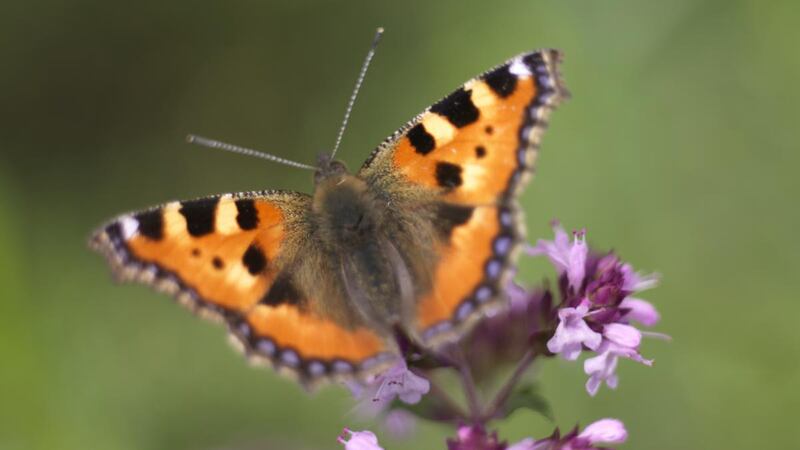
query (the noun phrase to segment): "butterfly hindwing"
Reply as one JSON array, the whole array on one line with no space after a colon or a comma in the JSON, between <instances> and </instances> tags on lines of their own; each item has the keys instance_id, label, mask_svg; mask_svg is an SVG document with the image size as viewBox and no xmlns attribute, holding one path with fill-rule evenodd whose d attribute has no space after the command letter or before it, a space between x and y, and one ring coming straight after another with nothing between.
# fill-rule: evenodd
<instances>
[{"instance_id":1,"label":"butterfly hindwing","mask_svg":"<svg viewBox=\"0 0 800 450\"><path fill-rule=\"evenodd\" d=\"M294 279L289 268L296 255L299 243L308 233L307 213L310 196L292 192L271 191L258 193L231 194L183 202L173 202L154 209L122 216L100 229L93 237L92 245L106 255L116 275L123 280L137 280L154 286L173 295L183 304L204 316L226 321L237 340L253 359L267 361L308 383L327 378L360 376L393 351L382 337L356 321L345 326L316 307L323 298L310 298L308 291Z\"/></svg>"},{"instance_id":2,"label":"butterfly hindwing","mask_svg":"<svg viewBox=\"0 0 800 450\"><path fill-rule=\"evenodd\" d=\"M446 239L441 240L436 251L438 255L430 290L418 298L413 333L432 343L460 334L485 310L502 298L502 289L512 270L516 251L524 235L524 229L519 216L516 197L532 172L541 136L546 127L549 114L568 94L562 84L558 70L561 54L554 50L544 50L518 56L468 82L418 116L376 149L360 171L358 175L385 192L402 192L405 188L427 194L414 196L448 205L445 210L470 211L462 213Z\"/></svg>"},{"instance_id":3,"label":"butterfly hindwing","mask_svg":"<svg viewBox=\"0 0 800 450\"><path fill-rule=\"evenodd\" d=\"M500 298L505 279L513 261L512 253L519 238L513 209L508 206L479 206L474 208L469 218L453 229L449 240L438 243L438 258L430 291L417 299L415 321L412 325L414 334L422 338L424 342L432 344L455 337L461 332L469 328L485 309L490 307Z\"/></svg>"}]
</instances>

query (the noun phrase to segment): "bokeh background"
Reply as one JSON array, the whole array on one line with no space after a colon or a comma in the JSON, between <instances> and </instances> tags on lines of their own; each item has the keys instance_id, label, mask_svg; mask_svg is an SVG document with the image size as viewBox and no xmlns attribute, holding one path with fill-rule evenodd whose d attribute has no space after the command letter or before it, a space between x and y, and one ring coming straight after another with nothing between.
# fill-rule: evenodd
<instances>
[{"instance_id":1,"label":"bokeh background","mask_svg":"<svg viewBox=\"0 0 800 450\"><path fill-rule=\"evenodd\" d=\"M537 369L559 425L566 428L610 415L624 420L631 434L627 449L795 447L800 394L798 194L798 118L800 66L800 23L795 0L553 1L180 1L16 0L0 5L0 432L1 449L332 449L343 425L381 430L352 416L350 394L333 386L311 396L268 370L250 368L227 344L223 328L200 320L144 286L112 284L107 267L84 243L93 228L113 215L157 203L221 192L275 188L310 191L309 173L183 144L185 133L196 132L308 162L332 144L356 74L376 26L388 29L355 109L340 156L356 168L375 145L413 115L472 76L517 53L540 46L565 50L564 74L574 97L555 114L544 142L538 177L523 197L531 237L550 236L548 221L557 217L569 228L587 227L593 246L615 249L639 268L663 273L663 286L645 294L664 314L658 329L674 336L674 342L647 341L642 352L657 360L653 369L623 362L620 389L587 396L581 365L551 360ZM555 424L523 411L498 427L509 440L548 434ZM438 449L453 430L423 423L411 441L381 440L387 449ZM523 260L522 278L531 283L551 274L545 263Z\"/></svg>"}]
</instances>

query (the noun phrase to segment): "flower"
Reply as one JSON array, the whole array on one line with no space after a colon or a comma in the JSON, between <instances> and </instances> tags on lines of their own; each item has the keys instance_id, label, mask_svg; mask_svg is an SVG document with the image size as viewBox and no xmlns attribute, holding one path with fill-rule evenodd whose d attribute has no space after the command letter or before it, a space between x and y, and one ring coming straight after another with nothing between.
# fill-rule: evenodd
<instances>
[{"instance_id":1,"label":"flower","mask_svg":"<svg viewBox=\"0 0 800 450\"><path fill-rule=\"evenodd\" d=\"M644 275L634 272L630 264L623 264L621 268L624 276L624 289L631 292L642 291L655 287L658 283L659 277L657 274L652 274Z\"/></svg>"},{"instance_id":2,"label":"flower","mask_svg":"<svg viewBox=\"0 0 800 450\"><path fill-rule=\"evenodd\" d=\"M574 291L580 288L585 275L586 263L588 249L585 238L586 234L585 230L577 232L573 232L573 239L571 244L567 234L558 222L553 222L553 229L555 233L554 241L538 240L536 246L528 248L528 252L531 256L546 255L557 269L560 274L566 273L569 281L569 285Z\"/></svg>"},{"instance_id":3,"label":"flower","mask_svg":"<svg viewBox=\"0 0 800 450\"><path fill-rule=\"evenodd\" d=\"M410 370L403 359L399 359L396 364L375 378L373 385L377 385L377 389L374 393L372 401L387 404L397 397L403 402L409 404L417 404L421 399L422 395L427 394L430 389L430 384L428 380L417 375Z\"/></svg>"},{"instance_id":4,"label":"flower","mask_svg":"<svg viewBox=\"0 0 800 450\"><path fill-rule=\"evenodd\" d=\"M620 356L650 366L653 362L642 357L638 349L643 333L630 323L636 322L645 326L654 326L661 317L650 302L630 296L638 291L651 288L657 284L658 276L638 274L629 263L624 263L613 253L599 255L589 252L585 242L585 231L576 234L571 245L562 227L555 225L555 237L553 241L539 240L536 247L528 252L534 255L547 255L559 273L562 298L557 316L558 323L552 336L547 342L548 350L569 360L576 360L584 348L594 351L597 355L584 361L584 370L589 376L585 388L593 397L603 383L614 389L618 383L616 369Z\"/></svg>"},{"instance_id":5,"label":"flower","mask_svg":"<svg viewBox=\"0 0 800 450\"><path fill-rule=\"evenodd\" d=\"M648 302L637 298L627 297L621 301L620 306L621 308L629 310L625 318L636 321L646 326L653 326L660 320L660 316L654 306Z\"/></svg>"},{"instance_id":6,"label":"flower","mask_svg":"<svg viewBox=\"0 0 800 450\"><path fill-rule=\"evenodd\" d=\"M547 343L547 347L549 351L555 354L561 354L566 360L573 360L577 359L581 352L583 345L593 350L597 349L600 345L602 340L601 334L591 329L584 320L588 312L588 304L582 304L575 308L568 307L558 310L559 323L553 336Z\"/></svg>"},{"instance_id":7,"label":"flower","mask_svg":"<svg viewBox=\"0 0 800 450\"><path fill-rule=\"evenodd\" d=\"M598 449L598 445L612 445L624 443L627 439L627 432L622 422L616 419L605 418L594 422L578 434L577 427L569 433L562 437L557 429L550 437L539 440L527 438L507 448L506 450L591 450Z\"/></svg>"},{"instance_id":8,"label":"flower","mask_svg":"<svg viewBox=\"0 0 800 450\"><path fill-rule=\"evenodd\" d=\"M355 431L345 428L342 433L338 436L337 441L342 444L344 444L345 450L385 450L378 445L378 441L376 435L370 431Z\"/></svg>"},{"instance_id":9,"label":"flower","mask_svg":"<svg viewBox=\"0 0 800 450\"><path fill-rule=\"evenodd\" d=\"M381 409L387 406L396 398L407 404L413 404L418 403L423 395L428 393L430 389L429 381L409 370L405 360L398 358L396 364L369 380L366 385L355 383L349 385L352 393L357 397L365 400L369 399L373 405L365 407L370 410Z\"/></svg>"},{"instance_id":10,"label":"flower","mask_svg":"<svg viewBox=\"0 0 800 450\"><path fill-rule=\"evenodd\" d=\"M447 450L506 450L506 446L505 442L498 441L497 432L487 433L483 426L478 424L474 425L463 425L458 428L456 439L447 439Z\"/></svg>"},{"instance_id":11,"label":"flower","mask_svg":"<svg viewBox=\"0 0 800 450\"><path fill-rule=\"evenodd\" d=\"M622 422L616 419L606 418L592 423L585 428L576 438L586 440L590 445L605 444L619 444L624 443L627 439L627 431Z\"/></svg>"},{"instance_id":12,"label":"flower","mask_svg":"<svg viewBox=\"0 0 800 450\"><path fill-rule=\"evenodd\" d=\"M645 359L639 354L638 349L642 337L641 332L633 326L613 323L604 326L603 335L603 342L597 350L598 356L587 359L584 363L584 372L590 376L586 384L587 391L591 396L595 395L604 381L610 388L615 389L619 383L615 372L619 357L628 358L651 367L653 361Z\"/></svg>"}]
</instances>

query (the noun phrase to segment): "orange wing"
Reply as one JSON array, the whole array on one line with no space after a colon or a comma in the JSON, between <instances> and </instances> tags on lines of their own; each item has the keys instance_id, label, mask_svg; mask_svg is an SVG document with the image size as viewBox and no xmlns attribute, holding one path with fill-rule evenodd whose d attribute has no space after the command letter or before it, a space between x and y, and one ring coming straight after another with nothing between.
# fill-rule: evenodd
<instances>
[{"instance_id":1,"label":"orange wing","mask_svg":"<svg viewBox=\"0 0 800 450\"><path fill-rule=\"evenodd\" d=\"M524 235L524 226L519 217L516 198L533 169L540 141L550 113L568 94L562 83L558 70L561 54L554 50L544 50L518 56L470 81L420 115L375 150L359 174L381 190L397 195L415 191L414 198L431 198L448 206L438 210L458 212L454 217L438 217L452 225L448 238L437 243L436 254L440 257L435 265L432 290L416 300L416 320L410 331L430 344L462 333L487 308L496 305L513 267L517 248Z\"/></svg>"},{"instance_id":2,"label":"orange wing","mask_svg":"<svg viewBox=\"0 0 800 450\"><path fill-rule=\"evenodd\" d=\"M306 290L292 279L291 271L285 270L295 256L297 244L309 230L304 218L311 198L299 193L272 191L268 192L226 195L184 202L173 202L151 210L122 216L101 229L93 236L92 245L105 254L119 278L147 283L173 295L184 305L206 317L225 320L249 356L257 360L267 360L286 373L295 374L307 384L326 378L359 376L391 356L393 349L385 340L366 327L357 323L342 325L333 318L317 312L314 300L305 295Z\"/></svg>"}]
</instances>

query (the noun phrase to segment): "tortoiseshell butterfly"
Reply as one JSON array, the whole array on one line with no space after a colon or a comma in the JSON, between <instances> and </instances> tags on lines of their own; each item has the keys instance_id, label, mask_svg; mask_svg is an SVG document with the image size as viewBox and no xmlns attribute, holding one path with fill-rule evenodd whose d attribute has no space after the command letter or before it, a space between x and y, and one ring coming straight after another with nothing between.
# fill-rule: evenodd
<instances>
[{"instance_id":1,"label":"tortoiseshell butterfly","mask_svg":"<svg viewBox=\"0 0 800 450\"><path fill-rule=\"evenodd\" d=\"M94 247L105 255L119 279L142 281L174 296L183 304L202 315L224 320L235 338L251 358L267 360L307 385L326 378L349 379L374 373L397 355L397 333L429 349L462 335L488 309L502 304L504 284L508 281L524 234L517 198L533 169L539 144L551 111L568 96L557 69L562 56L557 50L541 50L519 55L466 83L424 111L379 145L355 174L350 174L344 164L324 154L315 169L313 194L273 190L219 195L195 200L170 202L144 211L122 215L101 228L91 239Z\"/></svg>"}]
</instances>

